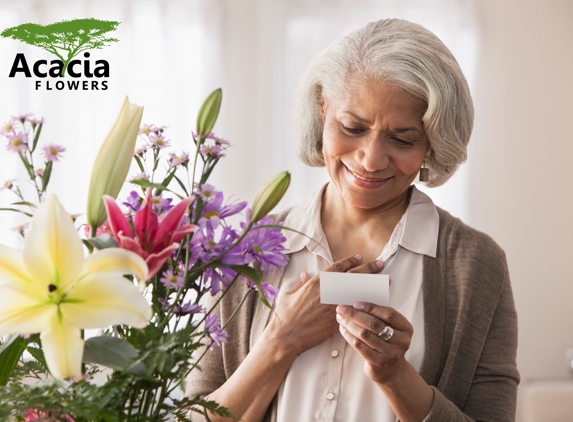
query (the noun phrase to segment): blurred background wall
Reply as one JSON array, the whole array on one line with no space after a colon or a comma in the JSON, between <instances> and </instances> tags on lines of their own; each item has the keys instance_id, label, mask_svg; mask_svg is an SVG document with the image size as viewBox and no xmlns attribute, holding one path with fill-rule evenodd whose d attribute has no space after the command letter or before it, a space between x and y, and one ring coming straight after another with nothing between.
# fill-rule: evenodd
<instances>
[{"instance_id":1,"label":"blurred background wall","mask_svg":"<svg viewBox=\"0 0 573 422\"><path fill-rule=\"evenodd\" d=\"M212 180L229 195L251 201L268 178L284 169L293 172L292 186L280 207L292 206L327 180L323 169L307 169L295 158L288 107L296 82L311 58L334 39L375 19L398 17L420 23L436 33L454 53L468 78L476 106L476 119L467 162L445 187L427 190L436 203L473 226L491 235L507 252L520 325L518 361L523 387L545 380L572 380L573 372L564 352L573 346L573 280L572 273L573 239L573 201L568 184L573 164L573 0L273 0L0 0L0 30L27 22L47 24L65 19L91 17L123 22L113 35L121 41L101 50L92 50L92 59L105 58L111 65L108 91L36 91L28 79L7 77L17 51L35 59L50 58L48 52L0 37L0 124L15 114L31 112L46 119L42 139L62 144L67 148L64 158L54 171L52 187L70 213L83 211L92 162L126 95L145 108L143 122L169 126L166 134L177 152L190 150L196 113L204 97L216 87L224 88L223 107L215 132L234 144ZM16 157L0 146L0 183L13 176L26 179ZM0 215L0 237L5 245L22 246L10 228L23 221L16 214L4 213ZM0 207L14 200L10 192L0 192Z\"/></svg>"}]
</instances>

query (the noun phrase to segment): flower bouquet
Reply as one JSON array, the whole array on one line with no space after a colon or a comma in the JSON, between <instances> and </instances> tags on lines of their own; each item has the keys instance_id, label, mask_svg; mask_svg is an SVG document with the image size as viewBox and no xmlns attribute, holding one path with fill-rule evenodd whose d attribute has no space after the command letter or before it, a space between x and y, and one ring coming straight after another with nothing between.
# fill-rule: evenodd
<instances>
[{"instance_id":1,"label":"flower bouquet","mask_svg":"<svg viewBox=\"0 0 573 422\"><path fill-rule=\"evenodd\" d=\"M262 281L261 270L286 264L281 227L267 216L289 186L289 173L278 174L259 194L250 210L245 202L230 203L207 180L230 144L211 132L218 115L222 96L218 89L209 96L200 110L193 139L194 159L190 161L189 154L170 152L164 126L140 125L143 109L126 101L95 161L89 188L85 225L79 225L48 190L52 168L66 151L53 143L40 148L39 140L44 122L27 115L12 118L0 132L8 142L8 149L19 156L38 197L28 201L15 179L8 180L0 188L17 196L17 200L2 210L22 213L32 220L16 229L24 238L23 251L0 245L0 421L148 421L187 420L190 411L232 416L224 407L200 397L181 397L186 378L191 370L199 370L203 355L227 340L227 335L212 307L206 310L204 298L211 295L217 301L236 283L249 283L249 294L257 294L264 305L271 306L277 290ZM128 180L135 189L119 203L115 201L124 184L132 158L141 172ZM227 220L231 216L242 221L236 229ZM43 153L43 167L37 167L39 151ZM138 135L144 142L136 148Z\"/></svg>"}]
</instances>

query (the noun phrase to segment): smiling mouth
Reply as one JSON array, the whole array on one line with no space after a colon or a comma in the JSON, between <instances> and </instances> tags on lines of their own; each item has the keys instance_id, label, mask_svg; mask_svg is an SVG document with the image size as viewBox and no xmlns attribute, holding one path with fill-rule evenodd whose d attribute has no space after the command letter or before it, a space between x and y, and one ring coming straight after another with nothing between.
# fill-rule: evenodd
<instances>
[{"instance_id":1,"label":"smiling mouth","mask_svg":"<svg viewBox=\"0 0 573 422\"><path fill-rule=\"evenodd\" d=\"M347 170L352 176L361 181L368 183L379 183L387 181L391 177L385 178L367 178L353 171L349 168L345 166Z\"/></svg>"}]
</instances>

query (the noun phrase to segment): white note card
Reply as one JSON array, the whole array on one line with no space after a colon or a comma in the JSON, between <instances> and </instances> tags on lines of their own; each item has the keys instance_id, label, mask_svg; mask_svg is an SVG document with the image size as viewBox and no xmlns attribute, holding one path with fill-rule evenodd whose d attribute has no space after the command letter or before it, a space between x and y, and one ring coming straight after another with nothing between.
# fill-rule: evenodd
<instances>
[{"instance_id":1,"label":"white note card","mask_svg":"<svg viewBox=\"0 0 573 422\"><path fill-rule=\"evenodd\" d=\"M368 302L383 306L389 306L389 276L385 274L340 273L334 272L320 272L320 295L322 304L343 304L352 306L357 302Z\"/></svg>"}]
</instances>

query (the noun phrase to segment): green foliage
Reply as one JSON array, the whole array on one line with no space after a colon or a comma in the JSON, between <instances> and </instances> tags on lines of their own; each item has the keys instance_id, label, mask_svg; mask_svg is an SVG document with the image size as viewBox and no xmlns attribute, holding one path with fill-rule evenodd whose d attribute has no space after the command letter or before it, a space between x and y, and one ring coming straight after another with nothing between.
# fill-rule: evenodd
<instances>
[{"instance_id":1,"label":"green foliage","mask_svg":"<svg viewBox=\"0 0 573 422\"><path fill-rule=\"evenodd\" d=\"M17 335L12 335L2 346L0 350L0 386L6 385L23 352L26 348L28 342L29 341Z\"/></svg>"},{"instance_id":2,"label":"green foliage","mask_svg":"<svg viewBox=\"0 0 573 422\"><path fill-rule=\"evenodd\" d=\"M44 26L33 23L28 23L5 29L0 36L20 41L43 49L57 56L64 64L61 75L63 77L70 61L77 55L87 50L94 49L102 49L119 39L107 37L106 33L114 31L121 22L101 20L90 18L88 19L77 19L69 21L65 20Z\"/></svg>"}]
</instances>

